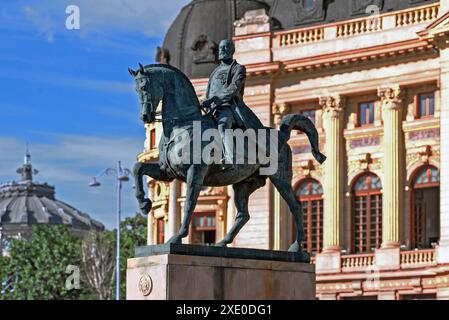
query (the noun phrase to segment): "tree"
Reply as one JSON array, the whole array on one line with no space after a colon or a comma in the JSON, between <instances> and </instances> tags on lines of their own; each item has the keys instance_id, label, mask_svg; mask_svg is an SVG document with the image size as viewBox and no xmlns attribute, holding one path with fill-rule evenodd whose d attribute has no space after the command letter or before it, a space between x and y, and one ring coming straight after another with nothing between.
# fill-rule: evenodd
<instances>
[{"instance_id":1,"label":"tree","mask_svg":"<svg viewBox=\"0 0 449 320\"><path fill-rule=\"evenodd\" d=\"M29 300L40 299L111 299L115 290L115 256L116 230L89 234L84 240L71 234L67 226L57 225L59 226L42 225L33 227L32 237L27 240L12 240L10 244L9 257L0 257L0 299L25 299ZM135 256L135 248L146 244L147 219L139 214L121 222L121 246L120 269L121 280L120 287L121 298L126 299L126 274L127 260ZM79 289L76 289L76 276L79 276ZM2 294L3 287L10 288ZM7 283L4 287L2 282Z\"/></svg>"},{"instance_id":2,"label":"tree","mask_svg":"<svg viewBox=\"0 0 449 320\"><path fill-rule=\"evenodd\" d=\"M9 290L0 295L0 299L41 300L54 299L58 300L67 299L84 299L92 297L92 292L82 281L81 274L77 271L81 263L81 239L71 234L67 226L60 225L56 226L42 225L34 226L31 238L27 240L12 239L10 248L9 257L1 257L1 281L17 277L13 291ZM69 284L71 280L73 285Z\"/></svg>"},{"instance_id":3,"label":"tree","mask_svg":"<svg viewBox=\"0 0 449 320\"><path fill-rule=\"evenodd\" d=\"M112 298L113 290L113 283L115 276L115 262L113 236L110 233L102 232L103 233L93 232L83 240L82 247L82 270L87 282L96 293L98 299L103 300L108 300Z\"/></svg>"}]
</instances>

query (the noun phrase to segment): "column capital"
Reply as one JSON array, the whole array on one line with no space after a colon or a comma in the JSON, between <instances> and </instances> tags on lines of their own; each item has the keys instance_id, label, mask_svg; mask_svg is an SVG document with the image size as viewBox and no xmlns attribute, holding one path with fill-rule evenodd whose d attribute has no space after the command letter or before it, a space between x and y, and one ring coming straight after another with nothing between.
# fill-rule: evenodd
<instances>
[{"instance_id":1,"label":"column capital","mask_svg":"<svg viewBox=\"0 0 449 320\"><path fill-rule=\"evenodd\" d=\"M283 116L290 112L291 108L291 105L287 103L281 103L277 104L274 104L272 107L272 113L275 115Z\"/></svg>"},{"instance_id":2,"label":"column capital","mask_svg":"<svg viewBox=\"0 0 449 320\"><path fill-rule=\"evenodd\" d=\"M287 103L278 103L280 104L275 104L272 106L272 110L271 110L273 115L274 125L277 127L279 127L281 123L283 117L290 112L291 108L291 105Z\"/></svg>"},{"instance_id":3,"label":"column capital","mask_svg":"<svg viewBox=\"0 0 449 320\"><path fill-rule=\"evenodd\" d=\"M382 87L378 88L378 96L381 100L383 110L397 110L400 106L402 103L403 96L404 92L402 88L398 85L394 85L396 86L386 87Z\"/></svg>"},{"instance_id":4,"label":"column capital","mask_svg":"<svg viewBox=\"0 0 449 320\"><path fill-rule=\"evenodd\" d=\"M331 96L323 96L319 98L319 102L321 106L323 109L323 116L327 116L333 118L337 118L340 114L343 109L344 99L344 97L340 95L333 95Z\"/></svg>"}]
</instances>

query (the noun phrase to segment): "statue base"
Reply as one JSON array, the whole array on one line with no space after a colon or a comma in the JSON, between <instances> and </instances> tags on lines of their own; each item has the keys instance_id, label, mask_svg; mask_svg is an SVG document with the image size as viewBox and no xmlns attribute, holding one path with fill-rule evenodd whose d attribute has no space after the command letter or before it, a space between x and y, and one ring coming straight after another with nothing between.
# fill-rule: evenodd
<instances>
[{"instance_id":1,"label":"statue base","mask_svg":"<svg viewBox=\"0 0 449 320\"><path fill-rule=\"evenodd\" d=\"M129 259L127 265L127 300L281 300L316 300L315 275L315 269L314 265L298 262L300 258L298 254L288 252L237 248L225 248L210 246L204 246L177 244L160 245L140 247L136 249L136 258Z\"/></svg>"}]
</instances>

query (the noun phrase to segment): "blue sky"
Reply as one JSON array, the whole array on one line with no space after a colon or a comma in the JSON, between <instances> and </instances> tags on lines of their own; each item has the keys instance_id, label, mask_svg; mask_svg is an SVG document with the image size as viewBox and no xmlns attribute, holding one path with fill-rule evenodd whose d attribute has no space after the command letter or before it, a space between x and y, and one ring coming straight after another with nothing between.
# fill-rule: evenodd
<instances>
[{"instance_id":1,"label":"blue sky","mask_svg":"<svg viewBox=\"0 0 449 320\"><path fill-rule=\"evenodd\" d=\"M34 180L55 185L57 198L72 205L104 223L109 228L115 227L115 201L114 182L112 177L102 177L102 187L93 189L87 186L91 177L107 167L114 167L117 160L122 160L125 166L131 169L137 154L142 151L145 137L144 127L140 121L137 96L133 88L134 83L127 71L128 66L137 67L138 62L146 64L154 62L156 46L162 43L165 32L180 10L190 0L37 0L0 0L0 183L19 179L15 171L22 163L27 141L30 146L33 164L40 172ZM64 11L68 5L76 5L80 8L81 30L68 30L65 26L67 15ZM133 195L132 183L126 183L123 194L123 216L135 215L137 208Z\"/></svg>"}]
</instances>

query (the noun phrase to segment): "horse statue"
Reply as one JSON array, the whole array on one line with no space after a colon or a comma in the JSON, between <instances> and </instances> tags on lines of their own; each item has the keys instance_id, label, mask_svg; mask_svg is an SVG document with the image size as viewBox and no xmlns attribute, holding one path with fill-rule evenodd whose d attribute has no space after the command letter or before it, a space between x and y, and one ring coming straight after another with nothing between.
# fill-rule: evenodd
<instances>
[{"instance_id":1,"label":"horse statue","mask_svg":"<svg viewBox=\"0 0 449 320\"><path fill-rule=\"evenodd\" d=\"M297 227L296 240L287 251L299 253L301 261L310 261L309 255L301 249L304 236L301 205L292 188L292 152L288 143L292 130L300 130L308 136L312 149L312 154L319 163L323 163L327 158L319 151L318 133L313 123L307 118L298 114L287 115L282 121L279 131L269 128L265 128L276 132L278 170L274 173L265 175L261 174L263 165L258 162L254 164L233 164L211 163L204 161L175 161L180 149L184 147L193 148L194 141L187 141L177 136L176 132L183 130L192 136L195 122L201 123L201 132L217 128L217 123L210 114L204 114L196 93L189 79L177 68L164 64L153 64L145 66L139 64L140 68L136 71L130 68L128 70L135 80L141 106L141 120L147 124L160 121L163 127L163 135L159 145L159 161L148 163L136 163L133 170L136 185L135 194L142 212L147 215L152 209L152 201L146 197L143 182L143 176L148 176L156 180L170 182L176 179L183 181L187 185L183 219L179 232L169 239L167 243L178 244L188 235L189 227L200 192L204 187L232 185L235 194L234 201L238 212L233 226L217 246L226 246L231 243L242 228L249 221L248 202L251 194L265 185L268 177L288 205ZM205 151L205 143L201 142L196 153ZM158 106L162 100L162 112L157 112Z\"/></svg>"}]
</instances>

